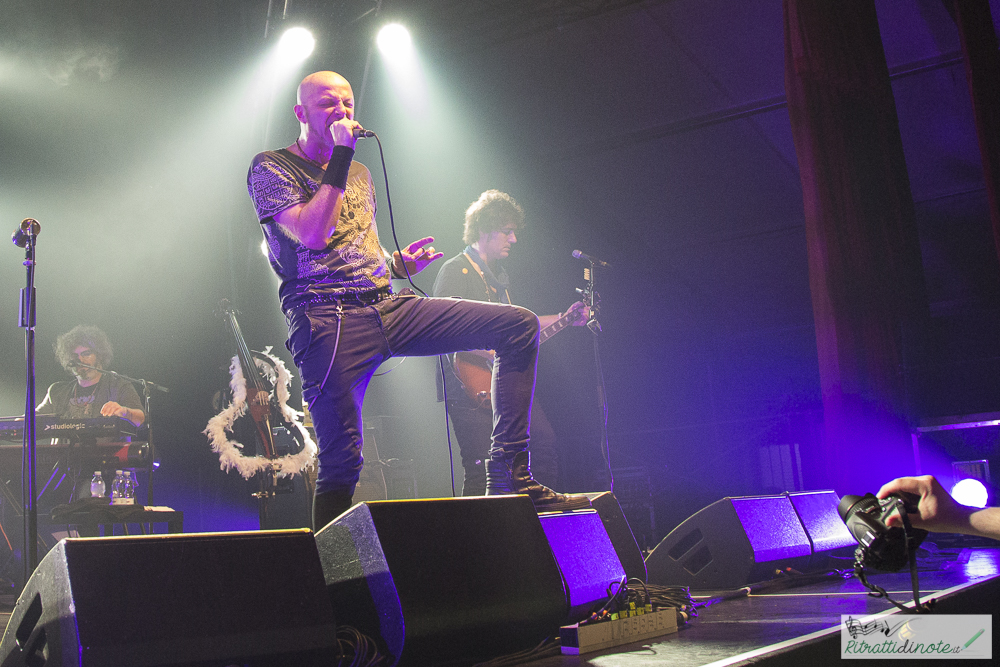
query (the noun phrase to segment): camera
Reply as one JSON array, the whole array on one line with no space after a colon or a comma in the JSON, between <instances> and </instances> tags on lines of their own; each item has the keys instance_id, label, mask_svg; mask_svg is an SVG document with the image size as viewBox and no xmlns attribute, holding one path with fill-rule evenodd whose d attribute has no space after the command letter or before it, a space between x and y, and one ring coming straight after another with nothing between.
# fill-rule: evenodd
<instances>
[{"instance_id":1,"label":"camera","mask_svg":"<svg viewBox=\"0 0 1000 667\"><path fill-rule=\"evenodd\" d=\"M905 515L908 511L916 511L915 502L905 497L910 494L892 495L881 501L874 495L869 493L864 496L846 495L840 501L838 511L847 528L859 543L855 558L863 566L894 573L908 564L908 554L914 552L928 534L926 530L909 528ZM888 527L885 522L891 514L898 511L903 514L905 527Z\"/></svg>"}]
</instances>

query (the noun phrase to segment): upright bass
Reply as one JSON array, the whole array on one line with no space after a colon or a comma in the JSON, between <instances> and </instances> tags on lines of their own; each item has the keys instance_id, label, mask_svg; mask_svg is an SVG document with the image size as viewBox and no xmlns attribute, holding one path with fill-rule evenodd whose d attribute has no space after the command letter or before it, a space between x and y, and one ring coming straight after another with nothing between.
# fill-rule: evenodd
<instances>
[{"instance_id":1,"label":"upright bass","mask_svg":"<svg viewBox=\"0 0 1000 667\"><path fill-rule=\"evenodd\" d=\"M246 480L259 473L260 489L254 496L258 498L263 528L267 513L267 500L277 494L291 491L291 476L300 472L315 461L316 445L302 424L298 413L287 406L290 375L281 360L269 353L269 348L262 352L250 351L243 336L233 308L223 299L220 311L236 344L237 353L231 366L233 402L209 422L205 431L225 470L235 467ZM225 432L232 431L234 420L247 413L252 421L257 456L249 456L242 453L243 445L229 440Z\"/></svg>"}]
</instances>

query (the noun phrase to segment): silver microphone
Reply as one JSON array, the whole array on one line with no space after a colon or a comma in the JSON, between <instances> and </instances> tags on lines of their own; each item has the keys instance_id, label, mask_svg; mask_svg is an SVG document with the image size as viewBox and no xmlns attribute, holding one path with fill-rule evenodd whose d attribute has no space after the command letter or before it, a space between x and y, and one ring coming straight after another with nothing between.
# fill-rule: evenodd
<instances>
[{"instance_id":1,"label":"silver microphone","mask_svg":"<svg viewBox=\"0 0 1000 667\"><path fill-rule=\"evenodd\" d=\"M365 129L361 127L353 128L353 136L356 138L368 138L376 136L374 132Z\"/></svg>"},{"instance_id":2,"label":"silver microphone","mask_svg":"<svg viewBox=\"0 0 1000 667\"><path fill-rule=\"evenodd\" d=\"M571 253L574 258L581 259L589 262L594 265L604 267L610 267L610 264L604 261L588 255L584 253L579 250L575 250Z\"/></svg>"},{"instance_id":3,"label":"silver microphone","mask_svg":"<svg viewBox=\"0 0 1000 667\"><path fill-rule=\"evenodd\" d=\"M26 247L31 237L36 237L40 232L40 225L37 220L30 218L26 218L20 222L19 226L12 235L12 242L18 247Z\"/></svg>"}]
</instances>

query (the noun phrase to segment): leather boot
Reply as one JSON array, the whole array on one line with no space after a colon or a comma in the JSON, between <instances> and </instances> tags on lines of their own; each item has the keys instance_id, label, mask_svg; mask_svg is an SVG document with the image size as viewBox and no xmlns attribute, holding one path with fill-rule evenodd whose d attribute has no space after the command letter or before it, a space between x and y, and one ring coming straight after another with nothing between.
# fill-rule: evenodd
<instances>
[{"instance_id":1,"label":"leather boot","mask_svg":"<svg viewBox=\"0 0 1000 667\"><path fill-rule=\"evenodd\" d=\"M486 474L483 460L477 460L470 463L464 467L465 474L462 491L462 496L481 496L485 495L487 474Z\"/></svg>"},{"instance_id":2,"label":"leather boot","mask_svg":"<svg viewBox=\"0 0 1000 667\"><path fill-rule=\"evenodd\" d=\"M486 495L506 495L515 493L511 484L511 472L509 462L502 458L499 460L488 459L484 462L486 471Z\"/></svg>"},{"instance_id":3,"label":"leather boot","mask_svg":"<svg viewBox=\"0 0 1000 667\"><path fill-rule=\"evenodd\" d=\"M318 531L352 507L353 493L349 494L344 492L330 491L315 494L313 501L312 518L314 531Z\"/></svg>"},{"instance_id":4,"label":"leather boot","mask_svg":"<svg viewBox=\"0 0 1000 667\"><path fill-rule=\"evenodd\" d=\"M584 495L570 495L560 494L533 480L530 470L530 455L528 451L521 451L513 455L503 454L496 460L492 458L486 461L487 479L486 495L517 494L529 495L537 512L549 512L566 511L591 508L590 500Z\"/></svg>"}]
</instances>

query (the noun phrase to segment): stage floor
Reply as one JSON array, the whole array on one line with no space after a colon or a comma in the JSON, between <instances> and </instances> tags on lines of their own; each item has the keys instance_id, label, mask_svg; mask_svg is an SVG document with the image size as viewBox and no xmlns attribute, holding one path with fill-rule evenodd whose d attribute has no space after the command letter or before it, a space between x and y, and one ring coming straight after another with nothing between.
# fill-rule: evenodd
<instances>
[{"instance_id":1,"label":"stage floor","mask_svg":"<svg viewBox=\"0 0 1000 667\"><path fill-rule=\"evenodd\" d=\"M673 667L748 665L808 665L812 667L840 662L840 614L849 614L862 616L896 609L888 601L870 596L855 577L721 601L702 609L697 618L674 634L579 656L554 656L520 663L537 667L582 665L634 667L669 664ZM931 597L939 599L935 610L940 613L991 614L1000 612L1000 549L948 547L932 551L934 545L928 544L928 551L918 560L921 600ZM909 570L899 573L869 575L869 581L886 589L896 601L913 604Z\"/></svg>"},{"instance_id":2,"label":"stage floor","mask_svg":"<svg viewBox=\"0 0 1000 667\"><path fill-rule=\"evenodd\" d=\"M840 662L840 614L849 614L861 616L896 610L888 601L870 596L857 578L831 578L822 582L723 600L700 609L698 617L675 633L654 639L578 656L555 655L514 663L539 667L562 667L582 665L634 667L669 664L674 667L749 665L812 667ZM918 562L921 600L935 597L937 613L991 614L1000 612L1000 548L941 547L929 543ZM907 571L893 574L870 574L869 581L887 590L900 603L913 603L909 575ZM6 603L0 609L0 623L6 626L10 608ZM706 598L695 595L700 602Z\"/></svg>"}]
</instances>

